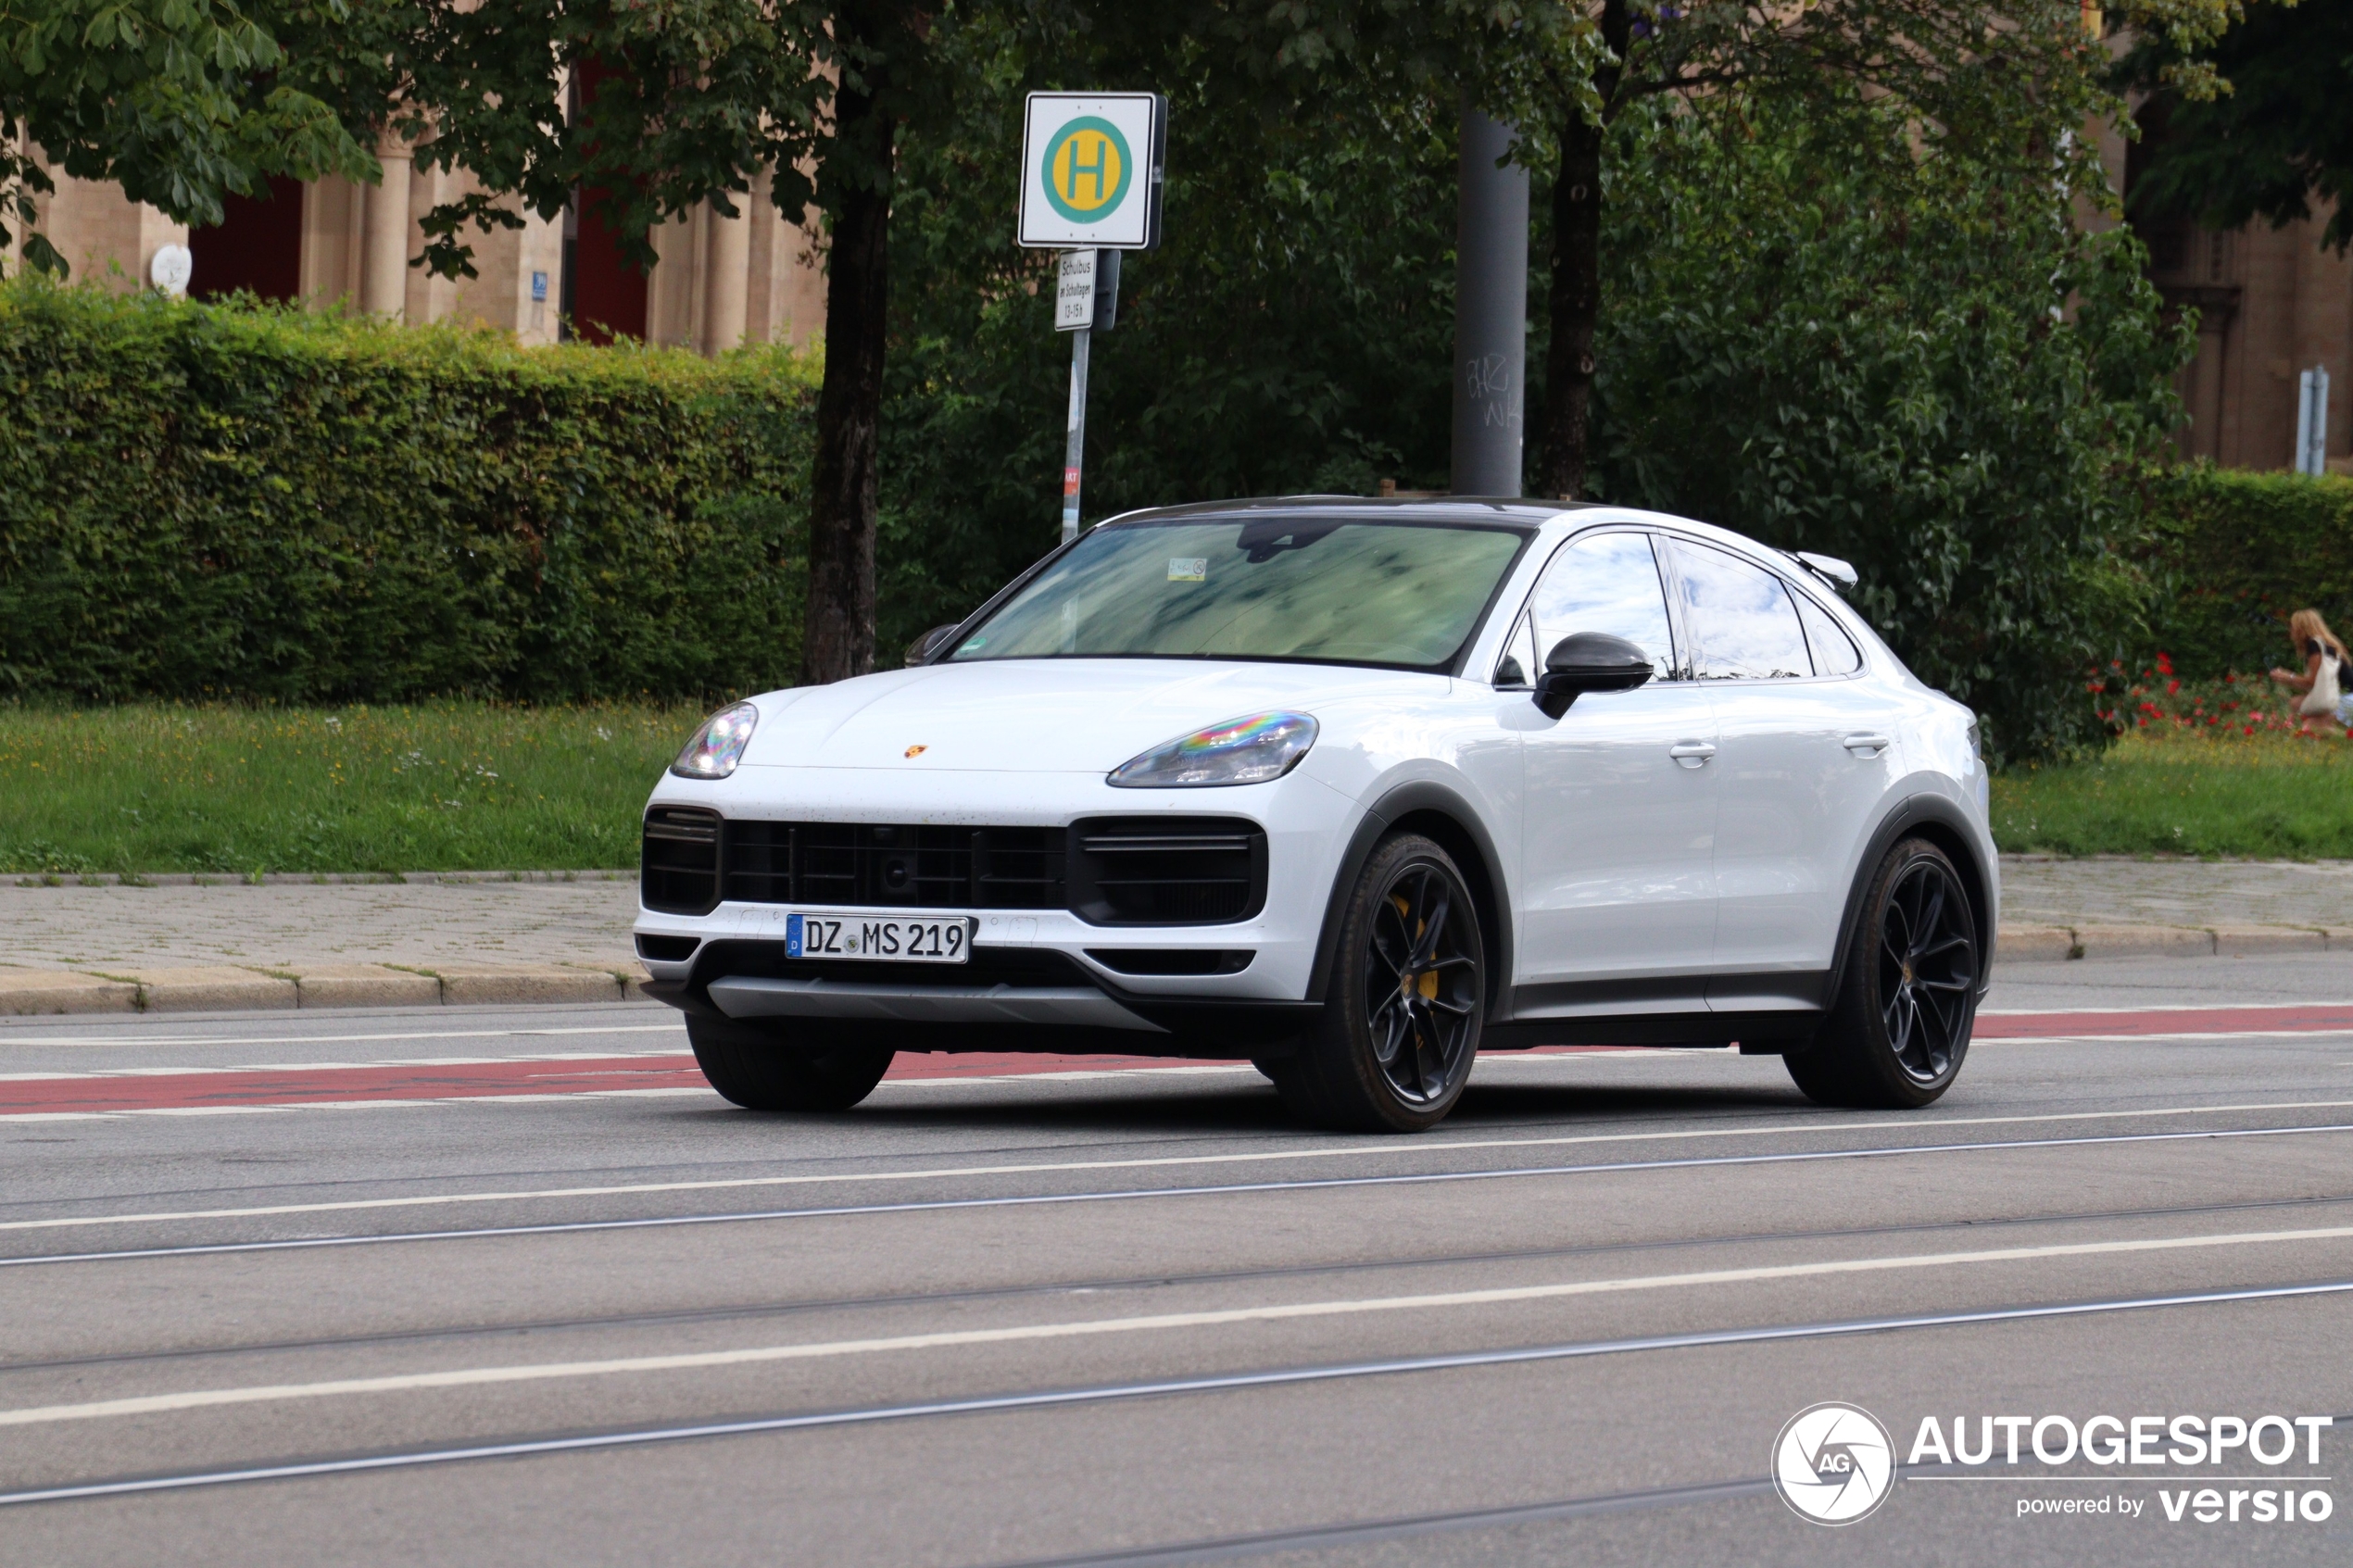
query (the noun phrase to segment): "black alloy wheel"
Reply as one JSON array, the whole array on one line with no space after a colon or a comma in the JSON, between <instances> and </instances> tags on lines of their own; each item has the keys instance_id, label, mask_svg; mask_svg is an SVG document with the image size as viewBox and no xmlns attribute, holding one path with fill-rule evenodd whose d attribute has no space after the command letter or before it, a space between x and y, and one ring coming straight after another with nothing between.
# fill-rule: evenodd
<instances>
[{"instance_id":1,"label":"black alloy wheel","mask_svg":"<svg viewBox=\"0 0 2353 1568\"><path fill-rule=\"evenodd\" d=\"M1470 1060L1478 1011L1477 981L1479 972L1475 922L1452 873L1432 861L1414 861L1403 867L1375 904L1363 981L1373 1049L1390 1087L1404 1103L1425 1107L1446 1098Z\"/></svg>"},{"instance_id":2,"label":"black alloy wheel","mask_svg":"<svg viewBox=\"0 0 2353 1568\"><path fill-rule=\"evenodd\" d=\"M1970 1039L1982 969L1976 913L1958 872L1943 851L1923 839L1906 839L1890 850L1874 876L1848 948L1839 996L1811 1047L1785 1059L1793 1078L1808 1097L1823 1104L1896 1109L1922 1107L1939 1098L1957 1077Z\"/></svg>"},{"instance_id":3,"label":"black alloy wheel","mask_svg":"<svg viewBox=\"0 0 2353 1568\"><path fill-rule=\"evenodd\" d=\"M883 1027L849 1021L822 1019L736 1021L689 1012L686 1021L690 1044L705 1078L721 1097L747 1110L774 1112L836 1112L849 1110L866 1098L882 1079L896 1053Z\"/></svg>"},{"instance_id":4,"label":"black alloy wheel","mask_svg":"<svg viewBox=\"0 0 2353 1568\"><path fill-rule=\"evenodd\" d=\"M1438 1123L1459 1098L1474 1065L1484 1017L1484 950L1476 908L1459 870L1441 846L1417 834L1401 834L1379 845L1365 868L1344 914L1323 1013L1315 1029L1273 1076L1293 1110L1318 1124L1365 1131L1420 1131Z\"/></svg>"},{"instance_id":5,"label":"black alloy wheel","mask_svg":"<svg viewBox=\"0 0 2353 1568\"><path fill-rule=\"evenodd\" d=\"M1915 1083L1931 1085L1945 1078L1967 1044L1973 1017L1973 994L1978 977L1975 935L1968 902L1950 866L1939 857L1911 859L1890 889L1881 912L1878 956L1881 1025L1899 1065Z\"/></svg>"}]
</instances>

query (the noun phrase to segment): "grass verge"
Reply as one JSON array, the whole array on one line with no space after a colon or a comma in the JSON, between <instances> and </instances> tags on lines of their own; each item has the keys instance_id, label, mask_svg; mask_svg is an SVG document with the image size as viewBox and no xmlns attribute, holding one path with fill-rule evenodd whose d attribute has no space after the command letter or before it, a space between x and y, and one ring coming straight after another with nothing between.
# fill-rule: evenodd
<instances>
[{"instance_id":1,"label":"grass verge","mask_svg":"<svg viewBox=\"0 0 2353 1568\"><path fill-rule=\"evenodd\" d=\"M639 812L653 784L701 715L697 706L646 702L542 708L453 701L413 706L283 709L140 704L82 709L0 705L0 873L64 875L598 869L635 865Z\"/></svg>"},{"instance_id":2,"label":"grass verge","mask_svg":"<svg viewBox=\"0 0 2353 1568\"><path fill-rule=\"evenodd\" d=\"M2129 734L2098 759L2053 768L2016 768L1992 780L1992 818L1996 841L2005 850L2082 855L2108 853L2307 859L2353 858L2353 743L2276 733L2202 733L2171 729Z\"/></svg>"},{"instance_id":3,"label":"grass verge","mask_svg":"<svg viewBox=\"0 0 2353 1568\"><path fill-rule=\"evenodd\" d=\"M604 869L635 864L639 812L653 783L702 714L698 706L655 702L541 708L450 701L415 706L310 709L145 705L76 709L0 705L0 874L67 876L185 872L221 874ZM2233 701L2227 724L2191 718L2232 699L2176 692L2100 759L2062 767L2013 769L1992 781L1993 827L2007 851L2353 859L2353 744L2283 734L2276 722L2247 729L2248 709Z\"/></svg>"}]
</instances>

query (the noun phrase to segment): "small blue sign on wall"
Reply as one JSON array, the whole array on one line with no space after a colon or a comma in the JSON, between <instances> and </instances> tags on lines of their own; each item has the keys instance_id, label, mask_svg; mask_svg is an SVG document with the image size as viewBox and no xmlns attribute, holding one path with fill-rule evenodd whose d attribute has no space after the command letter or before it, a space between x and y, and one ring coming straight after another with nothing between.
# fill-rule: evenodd
<instances>
[{"instance_id":1,"label":"small blue sign on wall","mask_svg":"<svg viewBox=\"0 0 2353 1568\"><path fill-rule=\"evenodd\" d=\"M545 302L548 295L548 274L545 271L535 270L531 273L531 297L534 302Z\"/></svg>"}]
</instances>

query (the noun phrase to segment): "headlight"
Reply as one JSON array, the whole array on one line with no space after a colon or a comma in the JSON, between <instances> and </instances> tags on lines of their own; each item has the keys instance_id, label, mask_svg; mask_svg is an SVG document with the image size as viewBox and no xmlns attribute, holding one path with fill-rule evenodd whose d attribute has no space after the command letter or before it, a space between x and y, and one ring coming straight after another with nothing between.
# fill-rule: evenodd
<instances>
[{"instance_id":1,"label":"headlight","mask_svg":"<svg viewBox=\"0 0 2353 1568\"><path fill-rule=\"evenodd\" d=\"M750 703L740 703L708 718L671 766L671 773L686 778L717 779L732 776L758 721L758 709Z\"/></svg>"},{"instance_id":2,"label":"headlight","mask_svg":"<svg viewBox=\"0 0 2353 1568\"><path fill-rule=\"evenodd\" d=\"M1138 756L1107 775L1113 786L1135 788L1239 785L1281 778L1308 752L1318 734L1317 721L1304 714L1277 711L1251 715L1195 732Z\"/></svg>"}]
</instances>

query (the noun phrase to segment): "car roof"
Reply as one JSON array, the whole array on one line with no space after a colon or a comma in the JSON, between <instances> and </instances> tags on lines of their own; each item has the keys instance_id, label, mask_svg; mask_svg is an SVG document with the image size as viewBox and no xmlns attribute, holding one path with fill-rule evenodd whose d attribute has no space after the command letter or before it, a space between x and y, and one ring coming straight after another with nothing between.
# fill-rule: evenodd
<instances>
[{"instance_id":1,"label":"car roof","mask_svg":"<svg viewBox=\"0 0 2353 1568\"><path fill-rule=\"evenodd\" d=\"M1385 498L1339 495L1304 495L1202 502L1130 511L1106 520L1097 526L1255 514L1340 514L1389 521L1453 524L1502 522L1533 528L1570 511L1602 508L1600 503L1550 501L1511 497L1441 496Z\"/></svg>"}]
</instances>

